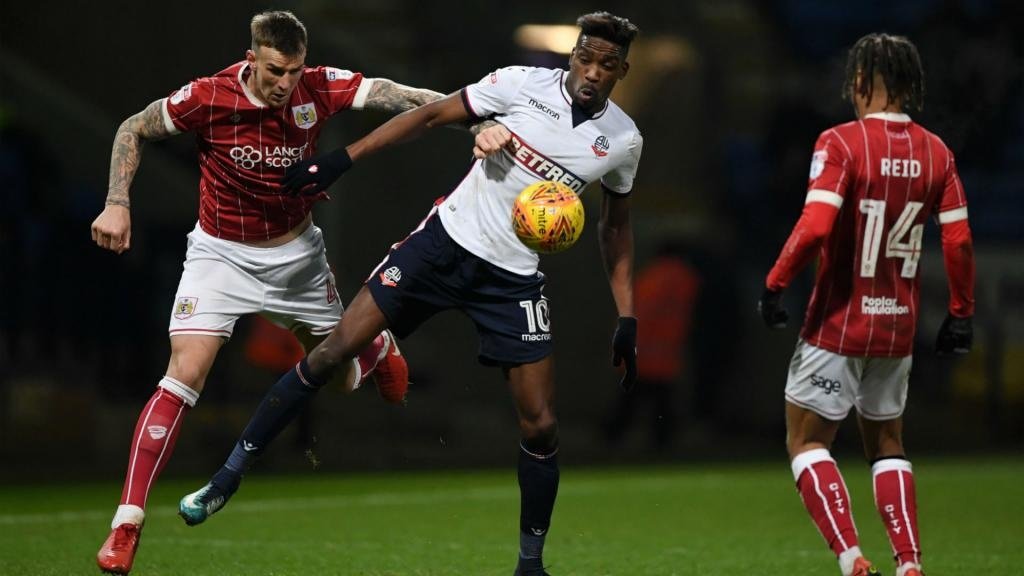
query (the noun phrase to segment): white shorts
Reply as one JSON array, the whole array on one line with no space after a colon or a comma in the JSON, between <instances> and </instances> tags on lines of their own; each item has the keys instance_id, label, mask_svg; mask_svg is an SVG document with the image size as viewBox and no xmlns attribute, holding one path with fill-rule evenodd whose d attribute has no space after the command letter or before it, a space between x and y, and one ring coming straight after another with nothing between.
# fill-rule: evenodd
<instances>
[{"instance_id":1,"label":"white shorts","mask_svg":"<svg viewBox=\"0 0 1024 576\"><path fill-rule=\"evenodd\" d=\"M236 319L245 314L259 313L275 323L293 330L305 325L314 335L328 334L340 319L343 310L327 260L321 230L312 224L300 236L281 246L269 248L261 248L216 238L203 231L198 225L188 236L188 249L170 320L169 331L171 336L185 334L217 335L230 338Z\"/></svg>"},{"instance_id":2,"label":"white shorts","mask_svg":"<svg viewBox=\"0 0 1024 576\"><path fill-rule=\"evenodd\" d=\"M881 421L899 417L905 408L912 357L848 357L815 347L800 339L790 364L785 394L786 401L810 410L829 420L843 420L853 406L865 419Z\"/></svg>"}]
</instances>

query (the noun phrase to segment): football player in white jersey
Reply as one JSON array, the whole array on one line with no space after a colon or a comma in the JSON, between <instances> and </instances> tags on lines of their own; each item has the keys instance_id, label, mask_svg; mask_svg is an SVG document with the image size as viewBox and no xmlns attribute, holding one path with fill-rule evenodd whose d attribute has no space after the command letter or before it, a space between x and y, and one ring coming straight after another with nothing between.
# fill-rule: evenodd
<instances>
[{"instance_id":1,"label":"football player in white jersey","mask_svg":"<svg viewBox=\"0 0 1024 576\"><path fill-rule=\"evenodd\" d=\"M393 144L415 138L431 127L491 117L500 124L478 134L474 153L477 158L467 177L447 196L436 203L425 220L404 241L397 243L368 279L330 335L273 387L266 397L297 404L307 401L313 390L385 328L402 338L438 311L456 308L474 320L480 337L479 361L502 368L518 412L521 435L518 470L521 491L520 548L516 575L545 575L541 557L558 487L558 431L554 408L554 381L548 299L543 296L544 275L537 271L538 256L514 237L510 216L514 199L524 187L539 180L558 180L578 191L600 179L603 197L599 226L600 248L619 319L611 347L614 365L627 364L622 384L629 387L636 378L636 328L632 291L633 245L629 199L643 141L633 122L608 96L628 71L627 53L639 29L627 20L602 11L579 17L580 33L570 56L569 71L526 67L502 68L452 95L396 117L348 147L297 164L286 174L285 187L306 194L317 194L337 178L338 169ZM263 401L240 440L266 447L296 410ZM232 495L209 489L210 485L185 498L214 514ZM241 476L227 466L220 473Z\"/></svg>"}]
</instances>

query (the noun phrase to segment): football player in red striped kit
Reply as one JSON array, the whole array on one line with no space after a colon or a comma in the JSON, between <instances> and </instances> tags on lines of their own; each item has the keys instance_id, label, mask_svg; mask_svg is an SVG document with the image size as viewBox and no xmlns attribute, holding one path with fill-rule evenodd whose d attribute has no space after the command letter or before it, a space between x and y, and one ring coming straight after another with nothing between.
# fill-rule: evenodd
<instances>
[{"instance_id":1,"label":"football player in red striped kit","mask_svg":"<svg viewBox=\"0 0 1024 576\"><path fill-rule=\"evenodd\" d=\"M941 354L967 354L972 344L974 265L966 199L951 152L939 138L911 120L907 112L921 110L924 91L924 73L916 47L904 37L873 33L858 40L848 54L844 92L852 102L858 119L823 131L815 144L804 210L768 277L758 310L769 327L784 327L788 316L781 305L781 293L817 253L819 261L815 285L785 386L787 446L798 491L810 516L838 559L843 576L865 576L878 573L859 548L848 491L830 449L841 421L856 407L865 454L871 465L876 505L890 539L898 576L921 576L921 544L918 531L914 474L902 442L902 415L905 407L919 299L918 267L925 218L934 217L939 224L950 295L948 314L940 329L935 349Z\"/></svg>"},{"instance_id":2,"label":"football player in red striped kit","mask_svg":"<svg viewBox=\"0 0 1024 576\"><path fill-rule=\"evenodd\" d=\"M458 309L474 322L479 336L478 362L501 369L516 408L520 435L517 463L521 507L516 576L547 576L542 555L552 516L560 477L550 302L543 292L547 280L539 270L539 255L516 238L510 217L516 196L526 187L540 180L558 180L575 191L599 183L602 199L598 230L600 251L618 318L611 348L613 365L626 364L621 384L627 388L635 381L637 320L633 314L631 195L644 140L632 119L610 99L611 92L628 71L628 49L639 31L633 22L603 11L579 17L580 33L569 60L569 69L515 66L500 68L456 93L396 117L353 144L297 165L284 184L305 194L315 193L339 176L322 171L323 164L349 167L363 157L424 134L431 127L492 118L500 124L480 131L475 141L474 162L464 179L434 205L424 220L405 240L397 242L365 283L330 336L275 384L250 421L240 441L267 445L284 428L318 381L329 376L381 329L389 328L403 338L440 311ZM201 521L221 509L231 493L222 490L214 475L214 489L205 488L182 498L183 516ZM239 482L239 475L226 467L217 473ZM285 401L295 406L290 412L281 407Z\"/></svg>"},{"instance_id":3,"label":"football player in red striped kit","mask_svg":"<svg viewBox=\"0 0 1024 576\"><path fill-rule=\"evenodd\" d=\"M145 515L144 509L150 488L171 455L185 413L195 405L219 349L227 341L240 315L258 313L293 330L308 351L325 338L339 321L342 309L328 263L320 229L312 223L310 208L327 194L287 194L280 184L287 168L315 155L318 135L327 118L341 111L362 109L398 113L438 99L444 95L333 67L306 67L307 34L304 25L289 11L269 11L255 15L251 22L252 44L245 59L212 76L197 79L124 121L115 135L106 207L92 224L92 239L101 247L122 255L131 245L129 189L140 161L143 143L193 131L198 143L200 207L199 222L189 235L188 250L170 321L171 356L167 371L139 417L132 442L123 494L107 539L97 556L101 570L126 575L131 569ZM380 394L390 402L401 403L407 387L408 369L390 333L384 330L334 377L347 391L356 388L372 372ZM248 452L260 452L262 446L246 446ZM329 173L334 167L324 162L320 169Z\"/></svg>"}]
</instances>

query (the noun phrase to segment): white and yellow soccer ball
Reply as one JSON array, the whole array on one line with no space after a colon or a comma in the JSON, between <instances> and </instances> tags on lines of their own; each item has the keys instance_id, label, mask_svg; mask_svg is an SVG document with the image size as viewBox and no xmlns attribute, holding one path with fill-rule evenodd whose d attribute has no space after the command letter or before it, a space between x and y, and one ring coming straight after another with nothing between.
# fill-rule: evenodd
<instances>
[{"instance_id":1,"label":"white and yellow soccer ball","mask_svg":"<svg viewBox=\"0 0 1024 576\"><path fill-rule=\"evenodd\" d=\"M548 254L562 251L573 245L581 235L585 220L584 207L578 195L565 184L552 181L539 181L523 189L514 202L512 213L512 224L516 235L520 241L528 247L538 252Z\"/></svg>"}]
</instances>

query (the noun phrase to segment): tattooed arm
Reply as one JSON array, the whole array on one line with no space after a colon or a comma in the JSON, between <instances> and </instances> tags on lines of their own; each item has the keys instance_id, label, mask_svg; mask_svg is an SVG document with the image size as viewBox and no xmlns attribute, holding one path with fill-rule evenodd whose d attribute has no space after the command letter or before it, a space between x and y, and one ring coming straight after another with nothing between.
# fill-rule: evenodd
<instances>
[{"instance_id":1,"label":"tattooed arm","mask_svg":"<svg viewBox=\"0 0 1024 576\"><path fill-rule=\"evenodd\" d=\"M364 109L396 114L412 109L429 102L442 98L443 94L430 90L409 87L384 78L366 79L372 82L364 104Z\"/></svg>"},{"instance_id":2,"label":"tattooed arm","mask_svg":"<svg viewBox=\"0 0 1024 576\"><path fill-rule=\"evenodd\" d=\"M439 99L446 95L428 89L412 88L385 78L368 79L373 82L364 104L364 109L396 114L406 111ZM458 129L468 130L475 135L486 128L498 124L492 120L485 120L470 125L454 124L449 126Z\"/></svg>"},{"instance_id":3,"label":"tattooed arm","mask_svg":"<svg viewBox=\"0 0 1024 576\"><path fill-rule=\"evenodd\" d=\"M172 135L165 126L162 113L163 98L151 103L142 111L126 119L119 127L115 136L112 151L107 195L104 210L91 225L92 239L101 247L120 254L129 249L131 235L129 189L140 162L142 146L147 141L159 140Z\"/></svg>"}]
</instances>

